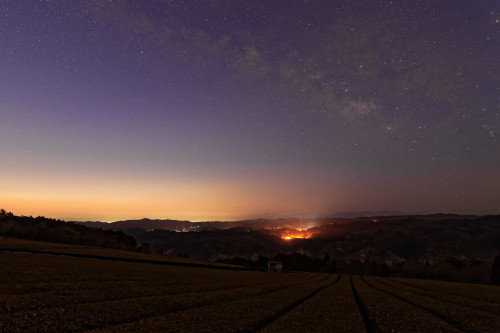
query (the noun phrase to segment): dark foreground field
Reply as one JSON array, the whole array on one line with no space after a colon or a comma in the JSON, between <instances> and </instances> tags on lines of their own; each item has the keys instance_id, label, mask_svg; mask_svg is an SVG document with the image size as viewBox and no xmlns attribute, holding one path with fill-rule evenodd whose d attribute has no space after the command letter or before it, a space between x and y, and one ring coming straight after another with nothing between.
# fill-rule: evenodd
<instances>
[{"instance_id":1,"label":"dark foreground field","mask_svg":"<svg viewBox=\"0 0 500 333\"><path fill-rule=\"evenodd\" d=\"M0 251L0 332L24 331L29 332L96 331L129 332L188 331L254 331L273 332L278 331L297 332L312 331L335 332L498 332L500 325L500 287L480 285L405 279L332 275L315 273L265 273L147 263L115 261L50 254ZM81 248L73 251L84 252Z\"/></svg>"}]
</instances>

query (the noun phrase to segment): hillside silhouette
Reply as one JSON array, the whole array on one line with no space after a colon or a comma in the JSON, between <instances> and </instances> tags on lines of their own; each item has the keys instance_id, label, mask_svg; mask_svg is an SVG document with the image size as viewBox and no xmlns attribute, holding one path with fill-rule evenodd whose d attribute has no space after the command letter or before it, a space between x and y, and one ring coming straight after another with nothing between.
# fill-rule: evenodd
<instances>
[{"instance_id":1,"label":"hillside silhouette","mask_svg":"<svg viewBox=\"0 0 500 333\"><path fill-rule=\"evenodd\" d=\"M260 256L271 259L281 255L289 256L295 253L299 253L309 258L304 266L311 267L313 271L329 271L334 262L338 272L349 274L367 274L421 277L446 280L490 283L491 268L495 257L500 253L500 216L464 216L448 214L432 214L434 215L415 216L379 217L351 219L322 219L320 225L306 230L311 236L307 239L282 239L283 233L294 231L288 228L254 228L242 227L184 232L161 230L128 229L123 231L134 236L139 243L148 243L152 249L173 256L188 256L199 260L216 261L257 267L264 262ZM328 263L320 261L329 258Z\"/></svg>"},{"instance_id":2,"label":"hillside silhouette","mask_svg":"<svg viewBox=\"0 0 500 333\"><path fill-rule=\"evenodd\" d=\"M124 233L120 231L104 230L66 222L41 216L36 217L26 216L17 216L10 212L0 209L0 236L12 237L17 238L57 243L74 244L126 250L137 250L137 243L133 236Z\"/></svg>"},{"instance_id":3,"label":"hillside silhouette","mask_svg":"<svg viewBox=\"0 0 500 333\"><path fill-rule=\"evenodd\" d=\"M168 220L132 220L113 223L86 222L82 223L71 223L44 217L17 216L0 210L0 236L61 243L85 245L160 254L169 256L232 264L265 270L268 260L284 261L286 269L318 272L427 278L454 281L489 283L500 281L500 260L494 260L500 253L500 215L480 216L446 214L363 217L351 219L344 218L253 220L226 222L196 222ZM295 232L308 236L303 238L283 237ZM301 228L310 225L317 225L306 229Z\"/></svg>"}]
</instances>

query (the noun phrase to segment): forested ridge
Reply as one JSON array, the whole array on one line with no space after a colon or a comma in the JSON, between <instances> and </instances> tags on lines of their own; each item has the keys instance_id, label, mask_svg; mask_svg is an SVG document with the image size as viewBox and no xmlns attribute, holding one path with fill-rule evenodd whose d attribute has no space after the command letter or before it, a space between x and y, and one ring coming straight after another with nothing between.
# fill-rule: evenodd
<instances>
[{"instance_id":1,"label":"forested ridge","mask_svg":"<svg viewBox=\"0 0 500 333\"><path fill-rule=\"evenodd\" d=\"M104 230L97 228L92 228L77 224L67 222L42 216L35 217L29 216L17 216L10 212L0 209L0 236L19 238L25 239L58 243L74 244L126 250L136 250L137 244L133 236L128 235L120 231Z\"/></svg>"}]
</instances>

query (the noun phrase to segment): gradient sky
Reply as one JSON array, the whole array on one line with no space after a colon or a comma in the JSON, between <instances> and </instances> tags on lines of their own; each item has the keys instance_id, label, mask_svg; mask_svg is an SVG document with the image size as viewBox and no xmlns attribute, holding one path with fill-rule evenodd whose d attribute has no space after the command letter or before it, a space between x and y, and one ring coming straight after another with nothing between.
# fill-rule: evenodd
<instances>
[{"instance_id":1,"label":"gradient sky","mask_svg":"<svg viewBox=\"0 0 500 333\"><path fill-rule=\"evenodd\" d=\"M500 213L500 2L495 0L335 1L280 0L224 1L131 1L1 0L0 11L0 206L17 214L38 215L67 219L108 221L140 217L203 220L290 216L319 216L341 211L392 210L411 212L451 212Z\"/></svg>"}]
</instances>

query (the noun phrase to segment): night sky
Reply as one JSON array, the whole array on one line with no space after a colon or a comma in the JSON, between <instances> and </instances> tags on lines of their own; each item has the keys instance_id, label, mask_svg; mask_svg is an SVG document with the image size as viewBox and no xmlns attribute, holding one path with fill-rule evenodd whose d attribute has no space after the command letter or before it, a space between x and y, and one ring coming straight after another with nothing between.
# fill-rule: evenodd
<instances>
[{"instance_id":1,"label":"night sky","mask_svg":"<svg viewBox=\"0 0 500 333\"><path fill-rule=\"evenodd\" d=\"M17 214L44 215L57 218L107 221L141 217L201 220L229 220L260 217L321 216L341 211L390 210L415 212L500 213L500 0L334 1L292 0L206 1L69 1L1 0L0 11L0 206Z\"/></svg>"}]
</instances>

